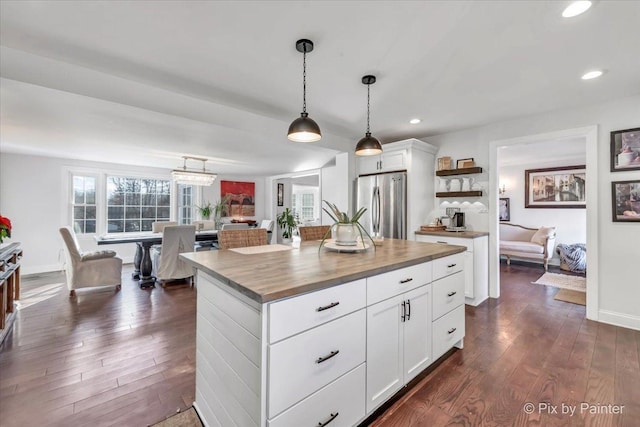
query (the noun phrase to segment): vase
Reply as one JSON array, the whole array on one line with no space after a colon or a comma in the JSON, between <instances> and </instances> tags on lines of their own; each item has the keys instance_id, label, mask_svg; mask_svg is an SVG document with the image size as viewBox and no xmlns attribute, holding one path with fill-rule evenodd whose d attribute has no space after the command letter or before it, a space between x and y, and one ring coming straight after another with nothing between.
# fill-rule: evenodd
<instances>
[{"instance_id":1,"label":"vase","mask_svg":"<svg viewBox=\"0 0 640 427\"><path fill-rule=\"evenodd\" d=\"M353 224L345 224L339 223L336 225L335 236L335 240L337 245L349 246L353 246L357 244L357 239L358 233L357 226Z\"/></svg>"}]
</instances>

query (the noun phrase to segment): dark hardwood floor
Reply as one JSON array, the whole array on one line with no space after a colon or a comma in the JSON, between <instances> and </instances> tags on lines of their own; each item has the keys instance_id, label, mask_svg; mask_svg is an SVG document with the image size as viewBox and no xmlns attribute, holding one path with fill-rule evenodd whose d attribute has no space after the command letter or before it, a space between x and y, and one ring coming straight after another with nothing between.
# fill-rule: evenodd
<instances>
[{"instance_id":1,"label":"dark hardwood floor","mask_svg":"<svg viewBox=\"0 0 640 427\"><path fill-rule=\"evenodd\" d=\"M122 291L117 293L111 290L79 290L77 300L69 300L62 274L28 278L23 281L23 297L14 330L0 351L0 424L4 426L147 426L189 406L194 400L195 308L195 290L185 285L141 291L129 278L129 271L125 270ZM474 308L468 307L464 350L455 352L373 423L376 427L465 425L474 426L551 425L640 426L640 332L587 321L584 307L552 299L557 289L530 284L543 273L542 268L523 265L502 266L502 297ZM580 403L625 405L620 415L584 413L580 407ZM558 414L538 413L539 404L545 402L557 406ZM569 408L578 405L574 416L561 413L563 403ZM523 410L526 402L535 404L534 413L529 415Z\"/></svg>"}]
</instances>

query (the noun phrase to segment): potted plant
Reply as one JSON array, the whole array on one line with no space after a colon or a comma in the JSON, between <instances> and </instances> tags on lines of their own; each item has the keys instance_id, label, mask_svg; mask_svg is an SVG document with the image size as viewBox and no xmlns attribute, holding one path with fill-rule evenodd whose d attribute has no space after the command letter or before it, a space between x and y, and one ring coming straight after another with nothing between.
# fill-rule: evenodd
<instances>
[{"instance_id":1,"label":"potted plant","mask_svg":"<svg viewBox=\"0 0 640 427\"><path fill-rule=\"evenodd\" d=\"M290 242L292 238L294 228L296 227L296 223L295 218L293 214L287 206L283 212L276 217L277 225L283 230L282 233L283 242Z\"/></svg>"},{"instance_id":2,"label":"potted plant","mask_svg":"<svg viewBox=\"0 0 640 427\"><path fill-rule=\"evenodd\" d=\"M215 224L216 229L220 229L222 224L221 219L225 210L227 203L228 197L224 196L213 205L212 210L214 216Z\"/></svg>"},{"instance_id":3,"label":"potted plant","mask_svg":"<svg viewBox=\"0 0 640 427\"><path fill-rule=\"evenodd\" d=\"M342 212L336 205L324 200L322 201L329 207L323 209L334 221L334 223L324 237L320 245L320 249L331 231L334 232L336 244L346 246L354 246L358 245L357 239L359 235L363 248L366 248L364 235L370 240L375 250L375 245L373 240L369 234L359 222L359 220L367 209L362 207L350 218L346 212Z\"/></svg>"},{"instance_id":4,"label":"potted plant","mask_svg":"<svg viewBox=\"0 0 640 427\"><path fill-rule=\"evenodd\" d=\"M207 203L201 206L196 206L203 220L209 220L213 210L213 208L210 202L205 202Z\"/></svg>"}]
</instances>

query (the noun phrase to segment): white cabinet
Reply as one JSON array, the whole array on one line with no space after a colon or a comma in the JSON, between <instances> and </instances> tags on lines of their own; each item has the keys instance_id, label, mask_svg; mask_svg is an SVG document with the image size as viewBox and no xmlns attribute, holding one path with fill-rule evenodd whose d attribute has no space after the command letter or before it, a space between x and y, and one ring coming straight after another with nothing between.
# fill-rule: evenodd
<instances>
[{"instance_id":1,"label":"white cabinet","mask_svg":"<svg viewBox=\"0 0 640 427\"><path fill-rule=\"evenodd\" d=\"M431 352L432 341L431 336L431 285L422 285L420 287L369 306L367 312L367 413L373 411L432 362Z\"/></svg>"},{"instance_id":2,"label":"white cabinet","mask_svg":"<svg viewBox=\"0 0 640 427\"><path fill-rule=\"evenodd\" d=\"M416 234L415 240L422 242L446 244L463 246L467 247L467 251L462 254L456 255L464 258L465 274L464 288L465 296L465 303L469 305L476 306L488 298L488 236L484 235L473 237L454 237L455 233L450 236ZM434 281L441 273L436 272L438 260L434 260Z\"/></svg>"},{"instance_id":3,"label":"white cabinet","mask_svg":"<svg viewBox=\"0 0 640 427\"><path fill-rule=\"evenodd\" d=\"M387 151L387 143L383 148L385 151L377 156L361 156L357 158L358 175L360 175L402 170L406 169L405 159L406 153L406 149Z\"/></svg>"}]
</instances>

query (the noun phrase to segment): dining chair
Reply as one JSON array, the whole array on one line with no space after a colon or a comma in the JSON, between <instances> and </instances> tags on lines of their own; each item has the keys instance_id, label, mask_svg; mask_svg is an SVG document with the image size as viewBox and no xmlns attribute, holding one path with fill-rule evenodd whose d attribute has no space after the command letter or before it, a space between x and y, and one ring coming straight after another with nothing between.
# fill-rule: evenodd
<instances>
[{"instance_id":1,"label":"dining chair","mask_svg":"<svg viewBox=\"0 0 640 427\"><path fill-rule=\"evenodd\" d=\"M164 228L168 226L174 226L178 225L178 223L173 221L159 221L157 222L153 222L152 225L152 232L155 233L159 233L163 232Z\"/></svg>"},{"instance_id":2,"label":"dining chair","mask_svg":"<svg viewBox=\"0 0 640 427\"><path fill-rule=\"evenodd\" d=\"M64 243L65 255L66 260L65 265L65 270L67 286L70 292L70 298L76 295L75 289L86 287L115 286L116 290L120 290L121 286L122 266L122 259L117 257L115 251L109 250L103 250L91 252L82 252L74 232L71 227L66 226L59 229L61 235Z\"/></svg>"},{"instance_id":3,"label":"dining chair","mask_svg":"<svg viewBox=\"0 0 640 427\"><path fill-rule=\"evenodd\" d=\"M223 224L222 225L221 230L237 230L248 229L249 225L246 223L225 223Z\"/></svg>"},{"instance_id":4,"label":"dining chair","mask_svg":"<svg viewBox=\"0 0 640 427\"><path fill-rule=\"evenodd\" d=\"M152 248L152 256L153 274L164 288L166 282L173 280L190 279L191 284L193 285L194 270L192 266L179 258L179 254L187 252L194 252L195 236L195 226L191 225L164 226L162 242L159 249L155 247Z\"/></svg>"},{"instance_id":5,"label":"dining chair","mask_svg":"<svg viewBox=\"0 0 640 427\"><path fill-rule=\"evenodd\" d=\"M302 226L298 227L300 237L301 241L316 240L321 240L325 237L331 237L330 233L328 233L331 227L330 225L321 225L319 226Z\"/></svg>"},{"instance_id":6,"label":"dining chair","mask_svg":"<svg viewBox=\"0 0 640 427\"><path fill-rule=\"evenodd\" d=\"M233 230L220 230L218 233L218 244L220 249L229 249L252 246L267 245L267 233L266 229L260 228L255 229Z\"/></svg>"}]
</instances>

